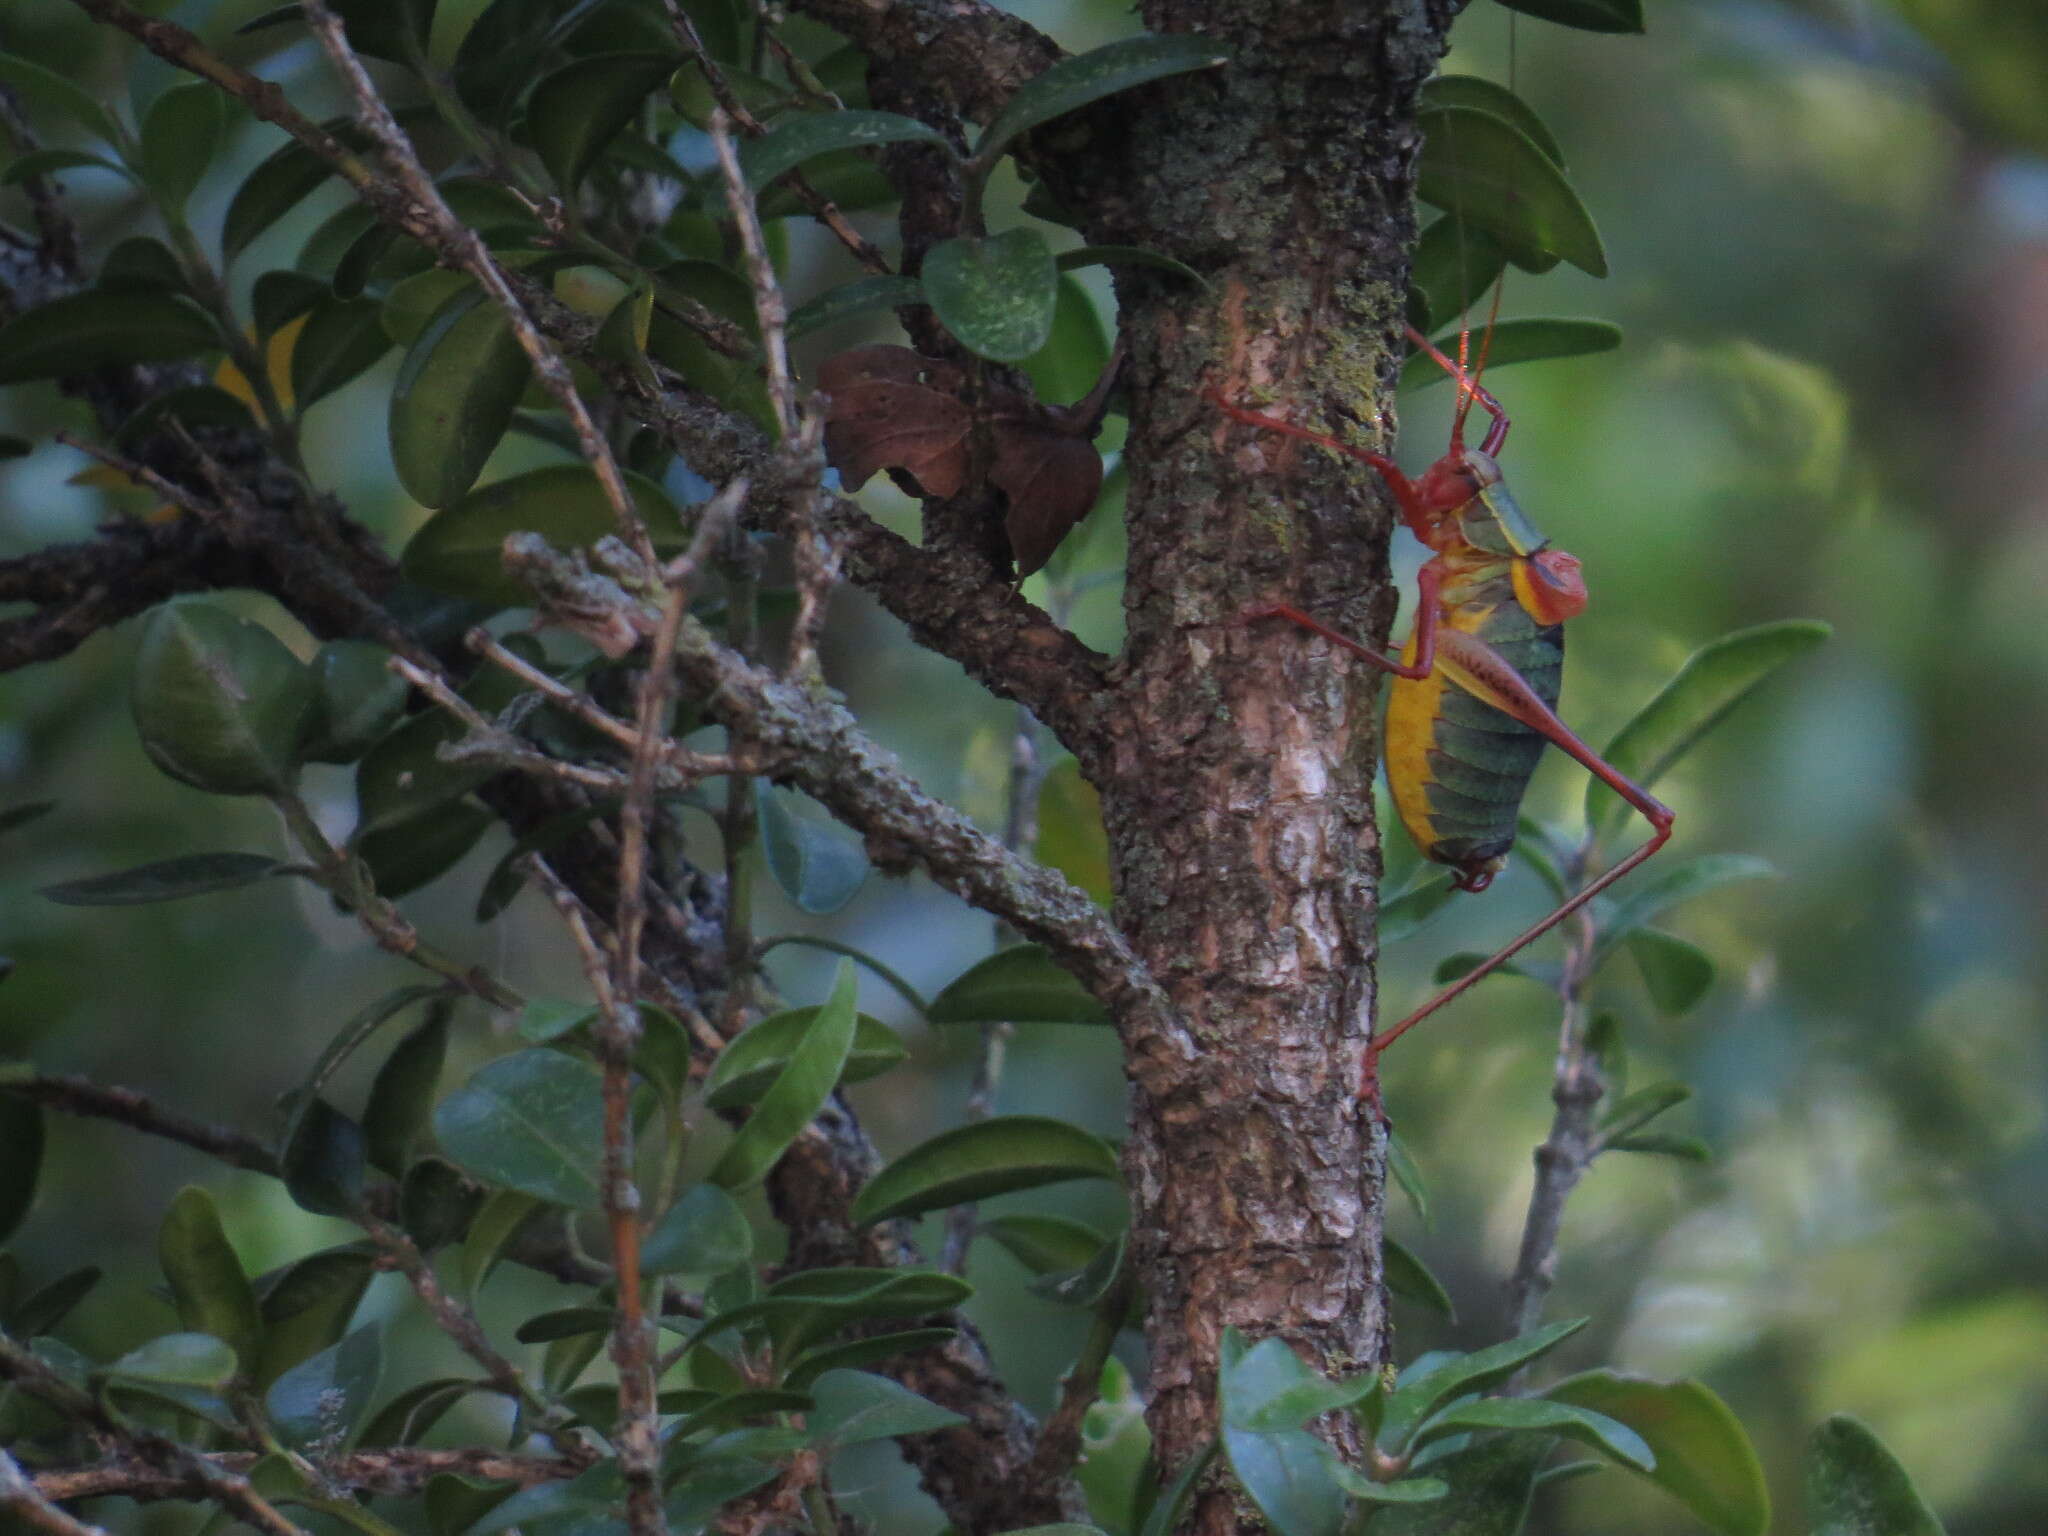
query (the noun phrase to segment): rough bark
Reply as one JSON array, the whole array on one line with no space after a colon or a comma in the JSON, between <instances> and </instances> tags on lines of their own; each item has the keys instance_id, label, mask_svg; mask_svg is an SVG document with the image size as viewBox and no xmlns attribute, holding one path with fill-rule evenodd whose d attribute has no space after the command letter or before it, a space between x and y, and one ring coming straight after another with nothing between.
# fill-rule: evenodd
<instances>
[{"instance_id":1,"label":"rough bark","mask_svg":"<svg viewBox=\"0 0 2048 1536\"><path fill-rule=\"evenodd\" d=\"M1383 638L1395 605L1386 567L1387 506L1370 474L1226 422L1202 389L1332 425L1375 422L1388 397L1412 234L1413 93L1437 61L1451 8L1151 0L1144 19L1156 31L1199 29L1231 44L1233 67L1154 92L1113 150L1077 175L1093 238L1162 248L1210 275L1202 298L1146 273L1119 283L1132 354L1127 649L1120 666L1120 733L1101 787L1113 850L1119 922L1179 1010L1195 1053L1132 1030L1133 1126L1126 1154L1139 1270L1150 1298L1151 1422L1161 1463L1175 1467L1214 1434L1214 1377L1221 1330L1283 1335L1326 1372L1377 1363L1385 1352L1384 1296L1378 1269L1384 1141L1353 1099L1372 1016L1377 835L1372 814L1375 677L1296 633L1233 623L1261 600L1297 602L1362 636ZM1228 1493L1212 1493L1197 1510L1196 1529L1236 1530L1242 1517Z\"/></svg>"}]
</instances>

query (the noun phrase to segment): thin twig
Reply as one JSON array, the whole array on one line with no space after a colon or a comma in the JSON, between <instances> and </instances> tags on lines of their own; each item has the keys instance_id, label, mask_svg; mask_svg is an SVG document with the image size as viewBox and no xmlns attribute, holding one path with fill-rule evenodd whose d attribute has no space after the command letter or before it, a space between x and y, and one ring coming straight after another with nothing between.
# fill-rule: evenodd
<instances>
[{"instance_id":1,"label":"thin twig","mask_svg":"<svg viewBox=\"0 0 2048 1536\"><path fill-rule=\"evenodd\" d=\"M454 254L461 268L474 276L486 295L503 311L538 380L568 419L621 530L641 558L651 567L656 561L652 543L609 444L578 393L568 368L552 344L542 335L479 235L453 214L349 42L342 23L325 0L302 0L308 22L356 103L358 120L382 150L394 177L435 231L438 247Z\"/></svg>"},{"instance_id":2,"label":"thin twig","mask_svg":"<svg viewBox=\"0 0 2048 1536\"><path fill-rule=\"evenodd\" d=\"M796 433L795 388L789 364L786 341L787 308L762 231L752 195L741 172L726 113L720 107L712 112L708 130L722 173L727 206L733 217L750 273L767 372L770 397L782 439L787 440Z\"/></svg>"},{"instance_id":3,"label":"thin twig","mask_svg":"<svg viewBox=\"0 0 2048 1536\"><path fill-rule=\"evenodd\" d=\"M274 1176L280 1171L275 1157L263 1142L231 1128L207 1124L158 1107L145 1095L132 1089L97 1084L78 1076L45 1074L0 1083L0 1093L15 1094L64 1113L114 1121L137 1131L189 1146L237 1167Z\"/></svg>"},{"instance_id":4,"label":"thin twig","mask_svg":"<svg viewBox=\"0 0 2048 1536\"><path fill-rule=\"evenodd\" d=\"M206 1495L267 1536L308 1536L239 1474L226 1471L169 1438L118 1418L91 1395L71 1385L24 1347L0 1333L0 1376L72 1421L91 1428L103 1442L117 1447L133 1458L190 1480Z\"/></svg>"},{"instance_id":5,"label":"thin twig","mask_svg":"<svg viewBox=\"0 0 2048 1536\"><path fill-rule=\"evenodd\" d=\"M525 1487L573 1477L583 1466L566 1458L520 1455L484 1447L430 1449L412 1446L390 1446L356 1451L324 1459L320 1468L330 1481L358 1493L389 1496L417 1495L433 1477L448 1475ZM205 1491L190 1478L128 1457L118 1456L89 1466L41 1470L32 1479L37 1492L51 1501L116 1496L139 1500L188 1499ZM211 1454L205 1459L224 1472L242 1473L261 1458L257 1452Z\"/></svg>"},{"instance_id":6,"label":"thin twig","mask_svg":"<svg viewBox=\"0 0 2048 1536\"><path fill-rule=\"evenodd\" d=\"M29 1479L5 1448L0 1448L0 1510L10 1510L26 1524L59 1536L107 1536L103 1529L80 1521L59 1507L42 1491L37 1482Z\"/></svg>"}]
</instances>

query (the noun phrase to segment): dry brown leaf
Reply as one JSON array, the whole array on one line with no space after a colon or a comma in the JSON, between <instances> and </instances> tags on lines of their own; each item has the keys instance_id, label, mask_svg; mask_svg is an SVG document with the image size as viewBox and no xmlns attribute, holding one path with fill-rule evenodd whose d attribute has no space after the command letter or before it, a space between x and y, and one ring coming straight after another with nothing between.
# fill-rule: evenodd
<instances>
[{"instance_id":1,"label":"dry brown leaf","mask_svg":"<svg viewBox=\"0 0 2048 1536\"><path fill-rule=\"evenodd\" d=\"M857 348L824 361L819 370L819 388L828 398L825 435L826 453L848 489L856 489L880 469L908 474L923 496L953 497L966 487L972 456L973 411L964 399L968 379L958 366L899 346ZM1075 408L1049 407L1015 391L994 388L987 396L988 423L994 456L988 478L1008 499L1005 531L1020 579L1038 570L1093 505L1102 483L1102 463L1089 438L1096 423Z\"/></svg>"}]
</instances>

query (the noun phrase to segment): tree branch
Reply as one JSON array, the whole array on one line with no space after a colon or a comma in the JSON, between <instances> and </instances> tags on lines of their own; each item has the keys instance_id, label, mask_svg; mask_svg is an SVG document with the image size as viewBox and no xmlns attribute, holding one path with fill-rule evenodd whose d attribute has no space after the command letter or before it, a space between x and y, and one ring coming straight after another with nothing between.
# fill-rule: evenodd
<instances>
[{"instance_id":1,"label":"tree branch","mask_svg":"<svg viewBox=\"0 0 2048 1536\"><path fill-rule=\"evenodd\" d=\"M235 1166L276 1177L280 1171L275 1157L263 1142L231 1128L207 1124L156 1106L145 1094L123 1087L100 1085L75 1075L38 1075L0 1083L0 1091L24 1097L52 1109L78 1116L111 1120L141 1132L186 1145Z\"/></svg>"},{"instance_id":2,"label":"tree branch","mask_svg":"<svg viewBox=\"0 0 2048 1536\"><path fill-rule=\"evenodd\" d=\"M942 96L964 117L983 124L990 120L1018 87L1063 56L1051 39L1017 17L981 0L794 0L792 8L828 24L862 49L878 65L912 68L933 92Z\"/></svg>"},{"instance_id":3,"label":"tree branch","mask_svg":"<svg viewBox=\"0 0 2048 1536\"><path fill-rule=\"evenodd\" d=\"M435 1476L450 1475L523 1487L570 1478L583 1469L579 1463L560 1457L522 1456L485 1447L449 1449L385 1447L352 1452L322 1462L322 1470L335 1482L356 1492L380 1496L417 1494ZM35 1490L50 1501L117 1496L143 1501L202 1497L207 1490L191 1476L128 1457L117 1457L85 1467L48 1469L34 1475ZM239 1475L259 1459L255 1453L224 1453L204 1458L223 1472Z\"/></svg>"}]
</instances>

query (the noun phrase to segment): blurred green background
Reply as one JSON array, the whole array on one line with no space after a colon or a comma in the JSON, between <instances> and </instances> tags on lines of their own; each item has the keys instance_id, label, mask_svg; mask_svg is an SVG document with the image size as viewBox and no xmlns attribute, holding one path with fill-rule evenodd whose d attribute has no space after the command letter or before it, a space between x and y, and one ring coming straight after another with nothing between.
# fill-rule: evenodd
<instances>
[{"instance_id":1,"label":"blurred green background","mask_svg":"<svg viewBox=\"0 0 2048 1536\"><path fill-rule=\"evenodd\" d=\"M2048 558L2048 8L1990 0L1650 4L1648 36L1609 38L1547 26L1480 0L1459 24L1448 68L1510 82L1553 126L1607 241L1614 276L1511 277L1503 313L1602 315L1625 328L1620 354L1504 370L1490 379L1516 421L1506 461L1522 506L1585 566L1594 606L1577 624L1562 714L1599 743L1697 646L1732 628L1787 616L1828 619L1836 637L1743 709L1665 788L1681 815L1676 850L1764 853L1780 878L1717 892L1673 925L1722 960L1718 991L1682 1024L1662 1022L1625 970L1606 1000L1629 1018L1636 1080L1686 1079L1713 1165L1607 1158L1572 1203L1551 1315L1596 1318L1565 1361L1702 1377L1725 1395L1761 1446L1788 1533L1800 1530L1796 1464L1806 1432L1830 1411L1866 1417L1960 1536L2048 1529L2048 1149L2041 933L2048 658L2039 623ZM0 1053L137 1087L200 1117L260 1128L341 1019L404 976L319 898L292 884L149 908L84 911L43 903L36 886L198 848L279 846L267 809L201 797L146 765L125 716L128 628L55 665L0 678L0 804L56 797L60 811L0 843L0 947L17 965L0 994ZM1400 1208L1395 1231L1435 1268L1460 1303L1455 1329L1402 1306L1401 1353L1496 1338L1535 1145L1547 1127L1555 1003L1526 982L1496 980L1389 1059L1389 1104L1433 1185L1433 1229ZM14 1245L33 1279L91 1260L114 1272L69 1331L102 1358L168 1324L151 1282L154 1223L181 1182L213 1183L252 1269L343 1237L262 1181L102 1124L57 1120L41 1204ZM929 787L999 826L1014 718L850 589L835 600L828 673ZM877 880L831 921L802 918L764 888L761 932L819 931L875 952L929 992L988 948L989 923L918 880ZM423 925L539 993L580 985L551 916L529 899L490 929L468 914L500 840L407 904ZM1124 1088L1107 1032L1046 1026L1017 1039L997 1106L1121 1130ZM420 516L395 490L381 434L392 359L310 416L309 459L359 517L401 539ZM862 1005L913 1034L913 1065L852 1093L885 1152L957 1120L974 1042L921 1031L889 991L864 979ZM1022 1269L984 1243L970 1273L998 1364L1041 1407L1085 1324L1024 1292ZM0 554L87 535L109 502L68 482L83 457L52 446L0 467ZM1504 939L1545 905L1538 882L1515 871L1386 956L1389 1006L1420 996L1437 957ZM0 44L116 90L161 83L51 0L4 0ZM1697 1528L1661 1495L1611 1472L1545 1493L1536 1531L1674 1534ZM1092 644L1117 641L1114 507L1029 592L1059 597ZM885 1530L924 1531L937 1522L886 1454L840 1472ZM1123 3L1050 0L1011 7L1079 50L1131 29ZM97 250L139 221L110 178L68 177ZM32 436L76 419L52 389L8 390L0 427ZM1447 390L1404 405L1403 461L1419 467L1442 447ZM244 258L238 280L289 260L333 190ZM1530 807L1568 821L1584 777L1553 753ZM1120 1220L1108 1191L1009 1196L1008 1205ZM771 966L791 997L814 997L826 962L785 948ZM799 238L790 273L799 298L841 264ZM330 102L304 48L276 59L315 111ZM516 1318L552 1288L508 1275L492 1304ZM406 1321L407 1375L432 1369L440 1341ZM217 175L194 207L202 232L217 221L233 176ZM274 139L245 129L233 164L246 170ZM348 780L315 781L345 826ZM409 1317L387 1278L369 1306ZM476 1020L467 1061L498 1048Z\"/></svg>"}]
</instances>

